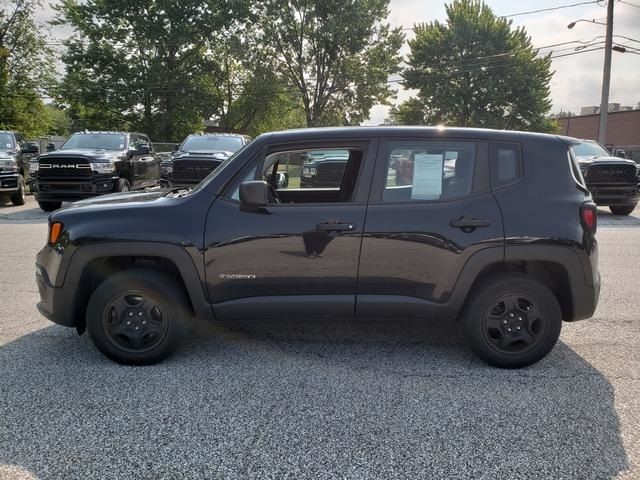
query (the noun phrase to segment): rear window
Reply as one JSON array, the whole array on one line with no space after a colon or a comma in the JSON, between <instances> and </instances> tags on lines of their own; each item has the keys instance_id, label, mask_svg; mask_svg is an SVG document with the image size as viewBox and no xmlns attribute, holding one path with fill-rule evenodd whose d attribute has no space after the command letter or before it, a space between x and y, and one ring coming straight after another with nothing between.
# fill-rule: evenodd
<instances>
[{"instance_id":1,"label":"rear window","mask_svg":"<svg viewBox=\"0 0 640 480\"><path fill-rule=\"evenodd\" d=\"M570 167L574 180L579 187L586 190L586 183L583 176L579 166L578 162L574 153L573 147L569 148L567 155L569 159Z\"/></svg>"}]
</instances>

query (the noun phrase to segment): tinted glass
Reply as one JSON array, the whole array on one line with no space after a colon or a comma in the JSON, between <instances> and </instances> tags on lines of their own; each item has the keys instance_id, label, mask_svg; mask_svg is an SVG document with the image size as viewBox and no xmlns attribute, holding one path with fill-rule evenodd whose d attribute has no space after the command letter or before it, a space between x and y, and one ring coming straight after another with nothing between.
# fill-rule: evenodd
<instances>
[{"instance_id":1,"label":"tinted glass","mask_svg":"<svg viewBox=\"0 0 640 480\"><path fill-rule=\"evenodd\" d=\"M520 147L518 144L496 143L492 143L491 148L491 160L492 184L494 187L512 183L518 180L521 176L521 158Z\"/></svg>"},{"instance_id":2,"label":"tinted glass","mask_svg":"<svg viewBox=\"0 0 640 480\"><path fill-rule=\"evenodd\" d=\"M126 143L126 135L122 134L97 133L93 134L89 133L90 134L73 134L61 148L62 150L77 149L93 149L116 150L124 150Z\"/></svg>"},{"instance_id":3,"label":"tinted glass","mask_svg":"<svg viewBox=\"0 0 640 480\"><path fill-rule=\"evenodd\" d=\"M187 138L180 148L182 151L197 152L234 152L240 149L243 145L241 137L229 136L205 135L203 136L191 136Z\"/></svg>"},{"instance_id":4,"label":"tinted glass","mask_svg":"<svg viewBox=\"0 0 640 480\"><path fill-rule=\"evenodd\" d=\"M394 142L390 144L387 165L383 201L387 202L406 201L430 201L447 200L463 197L471 193L472 189L476 152L475 144L463 142L447 144L431 144L424 142Z\"/></svg>"},{"instance_id":5,"label":"tinted glass","mask_svg":"<svg viewBox=\"0 0 640 480\"><path fill-rule=\"evenodd\" d=\"M588 157L606 156L610 156L609 152L597 143L591 142L582 142L571 147L573 150L575 155L579 157L581 156Z\"/></svg>"}]
</instances>

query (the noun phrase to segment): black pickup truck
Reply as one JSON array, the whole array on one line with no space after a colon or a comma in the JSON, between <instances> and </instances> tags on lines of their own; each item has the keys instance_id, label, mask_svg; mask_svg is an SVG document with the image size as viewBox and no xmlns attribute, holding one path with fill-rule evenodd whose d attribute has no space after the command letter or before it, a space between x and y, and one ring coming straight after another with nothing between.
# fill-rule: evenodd
<instances>
[{"instance_id":1,"label":"black pickup truck","mask_svg":"<svg viewBox=\"0 0 640 480\"><path fill-rule=\"evenodd\" d=\"M24 205L26 201L25 180L29 171L29 162L32 157L38 153L39 148L37 143L27 142L20 133L11 131L0 131L0 199L5 199L8 197L14 205Z\"/></svg>"},{"instance_id":2,"label":"black pickup truck","mask_svg":"<svg viewBox=\"0 0 640 480\"><path fill-rule=\"evenodd\" d=\"M31 180L30 187L43 211L53 211L59 208L64 201L74 201L114 192L122 192L141 189L159 184L160 176L160 160L146 134L122 132L80 132L72 135L59 150L40 155L37 160L30 163Z\"/></svg>"},{"instance_id":3,"label":"black pickup truck","mask_svg":"<svg viewBox=\"0 0 640 480\"><path fill-rule=\"evenodd\" d=\"M172 155L161 163L161 186L168 187L193 186L203 180L207 175L235 152L251 141L251 138L245 135L225 133L216 133L214 134L197 134L189 135Z\"/></svg>"},{"instance_id":4,"label":"black pickup truck","mask_svg":"<svg viewBox=\"0 0 640 480\"><path fill-rule=\"evenodd\" d=\"M514 368L530 365L549 353L558 339L563 322L591 317L599 297L597 212L570 150L578 141L569 137L482 129L366 127L297 130L260 135L193 188L117 194L85 200L50 215L48 239L36 258L36 279L41 299L37 309L54 322L88 332L97 348L112 360L129 364L148 364L160 361L175 351L189 330L192 320L229 321L293 318L354 320L377 319L461 320L473 351L492 365ZM299 189L296 181L281 187L276 173L285 162L318 151L345 151L346 168L337 187Z\"/></svg>"},{"instance_id":5,"label":"black pickup truck","mask_svg":"<svg viewBox=\"0 0 640 480\"><path fill-rule=\"evenodd\" d=\"M608 206L614 215L628 215L632 213L638 203L640 195L640 166L633 161L613 156L602 146L597 142L589 140L583 140L571 148L572 153L578 161L583 176L596 204L600 206Z\"/></svg>"}]
</instances>

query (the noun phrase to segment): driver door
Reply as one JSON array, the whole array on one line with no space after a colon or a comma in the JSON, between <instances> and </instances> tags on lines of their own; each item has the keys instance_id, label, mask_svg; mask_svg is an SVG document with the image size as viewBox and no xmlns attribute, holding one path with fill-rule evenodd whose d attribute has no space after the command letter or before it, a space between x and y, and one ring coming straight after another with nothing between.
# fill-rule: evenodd
<instances>
[{"instance_id":1,"label":"driver door","mask_svg":"<svg viewBox=\"0 0 640 480\"><path fill-rule=\"evenodd\" d=\"M281 318L353 318L360 248L377 141L333 142L274 146L263 151L214 203L208 214L205 232L205 263L207 287L218 320ZM338 149L346 152L349 163L340 187L328 189L300 188L300 175L306 155L312 149ZM241 211L238 193L240 182L254 180L270 179L274 188L269 205L257 212ZM278 190L277 179L283 177L273 173L286 171L288 179L287 186Z\"/></svg>"}]
</instances>

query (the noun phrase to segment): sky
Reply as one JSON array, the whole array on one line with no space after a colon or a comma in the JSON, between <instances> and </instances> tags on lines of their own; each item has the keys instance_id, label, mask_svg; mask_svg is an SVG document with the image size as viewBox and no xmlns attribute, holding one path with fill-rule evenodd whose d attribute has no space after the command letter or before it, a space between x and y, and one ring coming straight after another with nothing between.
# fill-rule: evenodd
<instances>
[{"instance_id":1,"label":"sky","mask_svg":"<svg viewBox=\"0 0 640 480\"><path fill-rule=\"evenodd\" d=\"M551 60L554 73L551 83L552 114L561 110L579 113L581 106L600 105L604 51L600 50ZM536 48L576 40L590 40L605 33L605 26L580 21L572 30L567 29L568 24L579 19L606 21L606 1L599 2L551 11L513 17L513 26L524 26ZM609 103L619 103L636 107L640 101L640 54L613 52ZM414 24L446 19L445 3L440 0L390 0L388 22L394 27L412 28ZM640 0L616 0L614 14L614 35L622 35L640 41ZM491 7L496 15L507 15L577 3L586 0L487 0L487 4ZM389 106L374 106L366 124L381 124L388 114ZM37 15L37 22L45 23L54 17L54 11L45 5ZM52 42L70 35L69 29L57 27L51 31ZM396 104L416 93L406 90L394 83L397 93ZM640 43L614 37L620 43L640 47ZM406 42L401 52L405 56L410 52ZM413 37L412 30L405 30L408 39ZM573 50L564 50L556 54L571 53ZM556 49L565 49L570 46L560 46ZM541 50L547 54L550 49Z\"/></svg>"}]
</instances>

